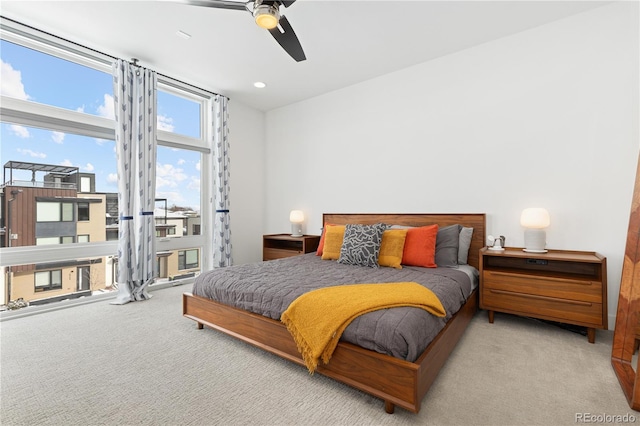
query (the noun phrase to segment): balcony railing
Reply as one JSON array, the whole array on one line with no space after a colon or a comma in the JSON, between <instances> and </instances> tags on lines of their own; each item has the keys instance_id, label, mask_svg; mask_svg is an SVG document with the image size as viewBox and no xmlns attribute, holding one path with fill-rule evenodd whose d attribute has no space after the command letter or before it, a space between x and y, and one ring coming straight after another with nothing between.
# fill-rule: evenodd
<instances>
[{"instance_id":1,"label":"balcony railing","mask_svg":"<svg viewBox=\"0 0 640 426\"><path fill-rule=\"evenodd\" d=\"M7 182L2 186L28 187L39 188L47 188L68 189L73 190L77 189L76 183L60 182L29 181L25 180L15 180Z\"/></svg>"}]
</instances>

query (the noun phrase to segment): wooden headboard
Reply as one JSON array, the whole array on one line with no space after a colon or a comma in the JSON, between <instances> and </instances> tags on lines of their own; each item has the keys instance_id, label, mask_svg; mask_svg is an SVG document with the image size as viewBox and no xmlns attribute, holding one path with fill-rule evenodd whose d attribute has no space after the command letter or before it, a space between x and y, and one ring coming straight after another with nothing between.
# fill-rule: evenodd
<instances>
[{"instance_id":1,"label":"wooden headboard","mask_svg":"<svg viewBox=\"0 0 640 426\"><path fill-rule=\"evenodd\" d=\"M334 213L325 213L323 216L323 225L328 224L342 225L345 224L366 224L383 223L391 225L421 226L437 224L441 227L456 224L474 228L473 234L468 256L468 264L473 266L479 269L479 250L485 246L486 220L486 215L478 213L458 214L423 214L419 213L397 214L386 214L370 213L356 214Z\"/></svg>"}]
</instances>

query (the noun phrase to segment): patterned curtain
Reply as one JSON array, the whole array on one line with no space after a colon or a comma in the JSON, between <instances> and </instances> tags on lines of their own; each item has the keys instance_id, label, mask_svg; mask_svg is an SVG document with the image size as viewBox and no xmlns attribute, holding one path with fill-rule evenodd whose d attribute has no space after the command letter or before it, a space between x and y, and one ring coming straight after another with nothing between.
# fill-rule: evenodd
<instances>
[{"instance_id":1,"label":"patterned curtain","mask_svg":"<svg viewBox=\"0 0 640 426\"><path fill-rule=\"evenodd\" d=\"M119 226L118 263L118 296L113 304L123 304L133 301L147 300L151 297L146 290L148 285L154 280L156 256L155 243L155 222L153 214L155 204L156 130L156 90L157 76L154 72L119 59L113 66L116 130L115 134L117 162Z\"/></svg>"},{"instance_id":2,"label":"patterned curtain","mask_svg":"<svg viewBox=\"0 0 640 426\"><path fill-rule=\"evenodd\" d=\"M215 215L213 229L213 267L223 267L232 265L232 253L229 206L229 193L230 189L229 182L229 151L228 128L228 98L216 94L213 105L213 151L214 156L213 160L214 196Z\"/></svg>"}]
</instances>

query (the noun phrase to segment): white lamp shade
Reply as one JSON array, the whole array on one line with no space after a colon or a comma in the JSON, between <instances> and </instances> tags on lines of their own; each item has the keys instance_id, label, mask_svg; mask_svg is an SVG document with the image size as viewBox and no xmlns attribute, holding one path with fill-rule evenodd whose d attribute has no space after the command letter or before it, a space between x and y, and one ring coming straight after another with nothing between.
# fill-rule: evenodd
<instances>
[{"instance_id":1,"label":"white lamp shade","mask_svg":"<svg viewBox=\"0 0 640 426\"><path fill-rule=\"evenodd\" d=\"M521 215L520 222L523 227L528 228L540 229L548 227L550 224L550 218L549 214L547 210L543 208L528 208L523 210Z\"/></svg>"},{"instance_id":2,"label":"white lamp shade","mask_svg":"<svg viewBox=\"0 0 640 426\"><path fill-rule=\"evenodd\" d=\"M289 219L291 223L303 223L304 221L304 213L300 210L291 210Z\"/></svg>"}]
</instances>

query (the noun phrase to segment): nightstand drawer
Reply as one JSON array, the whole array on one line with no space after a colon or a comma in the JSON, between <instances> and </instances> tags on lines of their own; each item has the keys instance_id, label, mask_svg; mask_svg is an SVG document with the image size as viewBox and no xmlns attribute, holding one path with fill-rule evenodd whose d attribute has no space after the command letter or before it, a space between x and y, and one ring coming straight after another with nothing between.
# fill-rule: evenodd
<instances>
[{"instance_id":1,"label":"nightstand drawer","mask_svg":"<svg viewBox=\"0 0 640 426\"><path fill-rule=\"evenodd\" d=\"M599 328L604 326L602 322L602 304L576 300L569 300L559 298L512 292L498 289L485 288L482 295L484 308L509 313L546 319L572 323L585 326Z\"/></svg>"},{"instance_id":2,"label":"nightstand drawer","mask_svg":"<svg viewBox=\"0 0 640 426\"><path fill-rule=\"evenodd\" d=\"M597 281L563 278L539 276L484 270L483 283L485 289L495 289L504 291L550 297L555 298L598 303L602 303L602 283Z\"/></svg>"},{"instance_id":3,"label":"nightstand drawer","mask_svg":"<svg viewBox=\"0 0 640 426\"><path fill-rule=\"evenodd\" d=\"M299 255L303 253L302 250L279 249L275 248L264 248L263 253L263 260L272 260L286 257L290 257Z\"/></svg>"}]
</instances>

